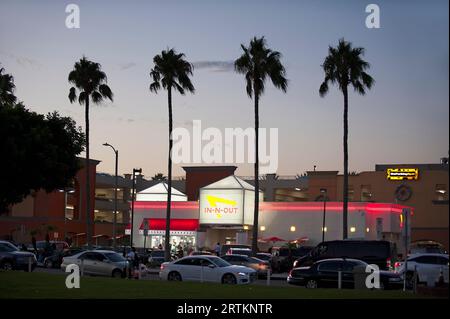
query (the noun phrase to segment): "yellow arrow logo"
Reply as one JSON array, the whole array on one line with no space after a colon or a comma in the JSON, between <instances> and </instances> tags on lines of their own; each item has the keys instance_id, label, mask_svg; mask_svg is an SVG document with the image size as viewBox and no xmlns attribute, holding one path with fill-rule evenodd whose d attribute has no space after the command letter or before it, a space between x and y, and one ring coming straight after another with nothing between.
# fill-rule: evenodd
<instances>
[{"instance_id":1,"label":"yellow arrow logo","mask_svg":"<svg viewBox=\"0 0 450 319\"><path fill-rule=\"evenodd\" d=\"M220 203L233 206L236 206L236 201L218 197L210 195L206 195L206 198L211 207L217 207L217 203ZM218 213L216 215L217 218L221 218L222 216L222 214Z\"/></svg>"}]
</instances>

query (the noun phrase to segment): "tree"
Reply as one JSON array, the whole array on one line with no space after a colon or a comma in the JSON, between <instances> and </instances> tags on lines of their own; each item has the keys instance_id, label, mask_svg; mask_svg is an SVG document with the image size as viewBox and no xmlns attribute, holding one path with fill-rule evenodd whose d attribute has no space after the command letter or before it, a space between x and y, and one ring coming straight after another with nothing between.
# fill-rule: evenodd
<instances>
[{"instance_id":1,"label":"tree","mask_svg":"<svg viewBox=\"0 0 450 319\"><path fill-rule=\"evenodd\" d=\"M70 117L62 117L56 112L50 113L45 116L28 110L22 104L8 105L0 103L0 149L3 164L7 169L0 170L0 212L4 213L8 211L9 206L20 202L33 191L43 190L50 192L68 185L80 168L79 161L77 157L83 150L85 141L83 132Z\"/></svg>"},{"instance_id":2,"label":"tree","mask_svg":"<svg viewBox=\"0 0 450 319\"><path fill-rule=\"evenodd\" d=\"M252 248L253 254L257 254L258 232L259 204L259 119L259 99L264 92L266 79L269 78L275 87L286 93L288 83L285 69L281 62L281 53L267 48L265 37L258 38L254 37L250 42L248 47L241 45L241 47L244 52L234 63L236 72L245 75L246 85L246 91L249 97L254 99L255 127L255 153L254 176L255 191Z\"/></svg>"},{"instance_id":3,"label":"tree","mask_svg":"<svg viewBox=\"0 0 450 319\"><path fill-rule=\"evenodd\" d=\"M357 93L364 95L367 89L371 89L374 83L374 79L365 71L370 68L369 63L363 60L364 48L359 47L353 48L351 43L341 39L336 47L329 47L328 52L328 56L326 57L322 66L325 76L324 80L320 87L319 93L322 98L329 90L329 84L336 84L342 93L344 98L344 113L343 117L344 125L343 143L344 157L344 170L343 193L343 238L347 240L348 234L348 143L348 87L352 86Z\"/></svg>"},{"instance_id":4,"label":"tree","mask_svg":"<svg viewBox=\"0 0 450 319\"><path fill-rule=\"evenodd\" d=\"M155 174L152 178L152 180L159 181L166 181L167 179L168 178L161 173L159 173Z\"/></svg>"},{"instance_id":5,"label":"tree","mask_svg":"<svg viewBox=\"0 0 450 319\"><path fill-rule=\"evenodd\" d=\"M168 96L169 128L169 145L168 168L168 175L167 179L168 185L168 190L166 214L165 245L165 260L170 262L170 227L171 205L172 165L171 153L173 144L172 135L173 120L172 117L172 90L177 91L183 96L186 92L194 93L195 89L189 77L193 75L193 66L189 62L185 60L185 55L182 53L178 53L173 49L163 51L158 55L153 58L154 67L151 69L150 76L153 82L150 85L150 91L156 93L162 88L167 90Z\"/></svg>"},{"instance_id":6,"label":"tree","mask_svg":"<svg viewBox=\"0 0 450 319\"><path fill-rule=\"evenodd\" d=\"M110 88L107 84L107 76L101 69L101 64L90 61L84 57L74 64L74 68L69 74L68 79L69 83L75 84L70 89L68 97L71 103L75 102L77 98L77 89L78 91L78 101L80 105L84 104L85 108L85 121L86 149L85 164L86 170L86 238L88 247L91 248L91 207L89 161L90 161L89 152L89 107L91 99L94 104L98 104L107 99L113 101L113 94Z\"/></svg>"},{"instance_id":7,"label":"tree","mask_svg":"<svg viewBox=\"0 0 450 319\"><path fill-rule=\"evenodd\" d=\"M14 94L15 86L13 76L9 74L3 73L5 71L4 68L0 68L0 104L12 104L16 103L17 98Z\"/></svg>"}]
</instances>

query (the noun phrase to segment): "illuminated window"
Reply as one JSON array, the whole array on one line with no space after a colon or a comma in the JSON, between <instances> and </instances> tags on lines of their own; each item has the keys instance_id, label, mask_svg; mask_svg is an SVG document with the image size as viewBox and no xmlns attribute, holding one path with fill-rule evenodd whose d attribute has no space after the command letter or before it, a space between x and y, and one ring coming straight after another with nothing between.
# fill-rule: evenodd
<instances>
[{"instance_id":1,"label":"illuminated window","mask_svg":"<svg viewBox=\"0 0 450 319\"><path fill-rule=\"evenodd\" d=\"M266 227L264 226L260 226L260 230L263 231L267 230L266 229Z\"/></svg>"},{"instance_id":2,"label":"illuminated window","mask_svg":"<svg viewBox=\"0 0 450 319\"><path fill-rule=\"evenodd\" d=\"M321 229L323 232L327 232L327 227L325 227Z\"/></svg>"},{"instance_id":3,"label":"illuminated window","mask_svg":"<svg viewBox=\"0 0 450 319\"><path fill-rule=\"evenodd\" d=\"M296 227L295 226L291 226L290 229L291 232L295 232L296 231Z\"/></svg>"},{"instance_id":4,"label":"illuminated window","mask_svg":"<svg viewBox=\"0 0 450 319\"><path fill-rule=\"evenodd\" d=\"M249 226L248 225L244 225L243 229L246 230L250 229L249 228Z\"/></svg>"},{"instance_id":5,"label":"illuminated window","mask_svg":"<svg viewBox=\"0 0 450 319\"><path fill-rule=\"evenodd\" d=\"M355 227L351 227L350 230L351 234L352 233L356 232L356 228Z\"/></svg>"},{"instance_id":6,"label":"illuminated window","mask_svg":"<svg viewBox=\"0 0 450 319\"><path fill-rule=\"evenodd\" d=\"M435 200L438 201L444 201L448 200L448 198L447 185L443 184L437 184L435 190Z\"/></svg>"},{"instance_id":7,"label":"illuminated window","mask_svg":"<svg viewBox=\"0 0 450 319\"><path fill-rule=\"evenodd\" d=\"M364 202L368 202L372 201L372 196L371 185L361 185L361 201Z\"/></svg>"},{"instance_id":8,"label":"illuminated window","mask_svg":"<svg viewBox=\"0 0 450 319\"><path fill-rule=\"evenodd\" d=\"M367 233L371 232L370 231L369 227L367 227L366 230Z\"/></svg>"}]
</instances>

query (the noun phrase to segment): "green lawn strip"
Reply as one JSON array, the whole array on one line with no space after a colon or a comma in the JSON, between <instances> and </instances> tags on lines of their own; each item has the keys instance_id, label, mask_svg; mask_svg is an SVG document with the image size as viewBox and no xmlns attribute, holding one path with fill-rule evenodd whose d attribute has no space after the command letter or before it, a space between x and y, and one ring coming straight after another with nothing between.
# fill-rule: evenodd
<instances>
[{"instance_id":1,"label":"green lawn strip","mask_svg":"<svg viewBox=\"0 0 450 319\"><path fill-rule=\"evenodd\" d=\"M185 282L170 282L155 280L135 280L92 277L82 277L80 289L67 289L65 285L65 275L40 273L15 272L0 272L0 298L81 298L85 299L98 298L102 299L119 298L130 298L134 299L141 298L156 298L193 299L197 298L220 299L238 299L242 298L259 299L269 298L280 299L306 299L311 298L315 299L356 298L414 298L418 296L400 291L384 291L321 289L313 290L289 286L285 287L275 286L251 285L235 286L205 283Z\"/></svg>"}]
</instances>

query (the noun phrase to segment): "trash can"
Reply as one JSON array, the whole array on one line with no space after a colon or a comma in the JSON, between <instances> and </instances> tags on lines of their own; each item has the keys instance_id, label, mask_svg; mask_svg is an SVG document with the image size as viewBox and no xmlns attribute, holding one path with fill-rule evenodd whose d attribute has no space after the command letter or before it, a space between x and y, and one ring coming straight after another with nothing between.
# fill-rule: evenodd
<instances>
[{"instance_id":1,"label":"trash can","mask_svg":"<svg viewBox=\"0 0 450 319\"><path fill-rule=\"evenodd\" d=\"M368 287L366 285L366 280L368 273L367 275L366 270L364 266L355 266L353 270L354 282L354 289L368 289Z\"/></svg>"}]
</instances>

